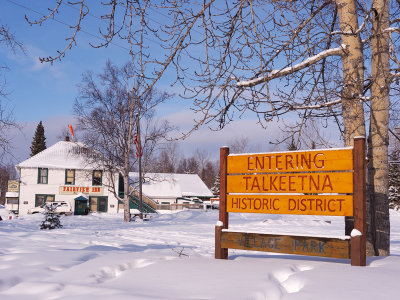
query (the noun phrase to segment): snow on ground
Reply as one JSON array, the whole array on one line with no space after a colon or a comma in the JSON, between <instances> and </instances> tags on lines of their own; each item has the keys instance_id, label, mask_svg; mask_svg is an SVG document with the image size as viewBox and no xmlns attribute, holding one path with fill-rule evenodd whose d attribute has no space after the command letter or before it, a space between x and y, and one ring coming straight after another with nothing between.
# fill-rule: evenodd
<instances>
[{"instance_id":1,"label":"snow on ground","mask_svg":"<svg viewBox=\"0 0 400 300\"><path fill-rule=\"evenodd\" d=\"M0 223L0 299L190 299L395 299L399 299L398 288L398 277L400 273L400 212L391 211L391 257L368 258L368 267L351 267L349 260L345 260L233 250L229 250L229 260L214 260L214 226L218 219L218 211L184 211L173 213L163 213L146 222L122 223L123 215L95 214L87 216L68 216L62 218L63 228L49 231L38 229L44 215L29 215L9 220L6 211L0 206L0 215L4 218ZM244 214L230 214L230 228L238 230L279 233L294 233L306 235L317 235L340 236L344 229L343 218L333 217Z\"/></svg>"}]
</instances>

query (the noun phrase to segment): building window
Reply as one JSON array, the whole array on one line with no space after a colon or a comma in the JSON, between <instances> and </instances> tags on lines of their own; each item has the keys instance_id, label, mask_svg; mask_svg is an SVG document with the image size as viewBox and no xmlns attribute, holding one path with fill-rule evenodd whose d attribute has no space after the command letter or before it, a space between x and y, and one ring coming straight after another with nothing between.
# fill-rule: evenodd
<instances>
[{"instance_id":1,"label":"building window","mask_svg":"<svg viewBox=\"0 0 400 300\"><path fill-rule=\"evenodd\" d=\"M47 202L51 202L55 201L55 195L45 194L36 194L35 197L35 206L40 206L45 203Z\"/></svg>"},{"instance_id":2,"label":"building window","mask_svg":"<svg viewBox=\"0 0 400 300\"><path fill-rule=\"evenodd\" d=\"M75 170L73 169L66 169L65 172L65 184L68 185L74 185L75 183Z\"/></svg>"},{"instance_id":3,"label":"building window","mask_svg":"<svg viewBox=\"0 0 400 300\"><path fill-rule=\"evenodd\" d=\"M94 170L93 173L92 185L95 186L101 186L102 184L102 171L100 170Z\"/></svg>"},{"instance_id":4,"label":"building window","mask_svg":"<svg viewBox=\"0 0 400 300\"><path fill-rule=\"evenodd\" d=\"M38 183L41 184L47 184L48 182L48 169L46 168L39 168L38 171Z\"/></svg>"},{"instance_id":5,"label":"building window","mask_svg":"<svg viewBox=\"0 0 400 300\"><path fill-rule=\"evenodd\" d=\"M106 196L90 196L89 199L90 211L107 212L108 201L108 197Z\"/></svg>"}]
</instances>

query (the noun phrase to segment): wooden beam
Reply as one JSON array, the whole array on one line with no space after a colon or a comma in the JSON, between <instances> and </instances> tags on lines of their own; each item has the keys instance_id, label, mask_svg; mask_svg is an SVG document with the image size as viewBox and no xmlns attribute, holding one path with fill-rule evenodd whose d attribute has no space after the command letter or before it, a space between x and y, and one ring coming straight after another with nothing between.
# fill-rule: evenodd
<instances>
[{"instance_id":1,"label":"wooden beam","mask_svg":"<svg viewBox=\"0 0 400 300\"><path fill-rule=\"evenodd\" d=\"M220 230L224 229L228 229L229 223L228 213L226 208L227 186L227 158L229 154L229 147L221 147L220 150L220 192L219 217L219 221L222 222L222 226L217 226L216 228L216 258L221 259L228 259L228 248L222 249L220 245L220 241L217 241L218 237L220 240L220 235L221 234L217 235L217 227L220 227ZM217 256L218 251L218 258Z\"/></svg>"},{"instance_id":2,"label":"wooden beam","mask_svg":"<svg viewBox=\"0 0 400 300\"><path fill-rule=\"evenodd\" d=\"M353 150L354 158L354 180L353 178L354 186L354 229L358 230L362 235L357 235L354 231L351 240L351 266L366 266L366 154L365 137L356 137L354 140L354 152Z\"/></svg>"}]
</instances>

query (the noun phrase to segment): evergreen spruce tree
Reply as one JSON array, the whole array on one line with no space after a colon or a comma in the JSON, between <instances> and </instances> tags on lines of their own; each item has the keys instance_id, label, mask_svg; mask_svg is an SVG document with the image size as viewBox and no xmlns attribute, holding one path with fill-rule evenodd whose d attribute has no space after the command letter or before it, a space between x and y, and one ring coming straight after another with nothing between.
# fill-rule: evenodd
<instances>
[{"instance_id":1,"label":"evergreen spruce tree","mask_svg":"<svg viewBox=\"0 0 400 300\"><path fill-rule=\"evenodd\" d=\"M220 174L218 171L215 177L214 185L211 187L211 191L214 195L215 196L219 196L220 190Z\"/></svg>"},{"instance_id":2,"label":"evergreen spruce tree","mask_svg":"<svg viewBox=\"0 0 400 300\"><path fill-rule=\"evenodd\" d=\"M46 149L46 139L44 133L44 128L42 124L42 122L41 120L37 126L30 150L31 150L31 157Z\"/></svg>"},{"instance_id":3,"label":"evergreen spruce tree","mask_svg":"<svg viewBox=\"0 0 400 300\"><path fill-rule=\"evenodd\" d=\"M40 229L50 229L48 230L62 228L63 226L60 221L60 215L56 214L55 212L56 206L45 205L44 207L45 209L45 218L41 224L40 225Z\"/></svg>"}]
</instances>

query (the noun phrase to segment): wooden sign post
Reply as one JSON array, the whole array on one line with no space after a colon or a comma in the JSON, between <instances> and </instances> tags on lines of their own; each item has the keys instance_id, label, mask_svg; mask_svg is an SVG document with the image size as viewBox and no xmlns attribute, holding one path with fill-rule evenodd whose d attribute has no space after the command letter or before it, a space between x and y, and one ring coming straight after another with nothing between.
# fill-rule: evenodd
<instances>
[{"instance_id":1,"label":"wooden sign post","mask_svg":"<svg viewBox=\"0 0 400 300\"><path fill-rule=\"evenodd\" d=\"M219 221L215 229L215 258L227 260L229 248L317 256L341 258L351 258L351 265L366 266L366 223L365 219L366 209L365 203L366 183L365 137L356 137L354 141L354 147L341 149L330 149L273 153L229 155L229 148L225 147L220 149L220 204ZM236 213L254 213L345 216L355 216L355 229L350 237L339 239L316 237L273 235L238 232L229 231L229 212Z\"/></svg>"}]
</instances>

